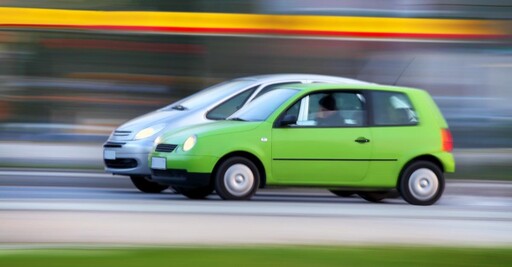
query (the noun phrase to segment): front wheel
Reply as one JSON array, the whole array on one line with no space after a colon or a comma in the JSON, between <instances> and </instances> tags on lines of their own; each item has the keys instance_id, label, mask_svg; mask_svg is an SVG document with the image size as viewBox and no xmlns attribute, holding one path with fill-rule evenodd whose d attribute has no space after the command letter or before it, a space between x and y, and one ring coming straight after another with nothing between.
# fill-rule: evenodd
<instances>
[{"instance_id":1,"label":"front wheel","mask_svg":"<svg viewBox=\"0 0 512 267\"><path fill-rule=\"evenodd\" d=\"M150 180L149 181L150 177L146 176L130 176L130 178L135 187L141 191L141 192L148 193L160 193L168 188L168 186L159 184Z\"/></svg>"},{"instance_id":2,"label":"front wheel","mask_svg":"<svg viewBox=\"0 0 512 267\"><path fill-rule=\"evenodd\" d=\"M444 191L445 183L443 173L437 165L431 162L425 161L416 161L406 167L402 173L398 188L400 193L404 200L413 205L431 205L438 201Z\"/></svg>"},{"instance_id":3,"label":"front wheel","mask_svg":"<svg viewBox=\"0 0 512 267\"><path fill-rule=\"evenodd\" d=\"M340 190L334 189L330 189L329 191L334 194L340 197L350 197L356 193L353 191Z\"/></svg>"},{"instance_id":4,"label":"front wheel","mask_svg":"<svg viewBox=\"0 0 512 267\"><path fill-rule=\"evenodd\" d=\"M382 201L384 199L389 197L390 195L390 191L376 191L374 192L359 192L358 195L362 198L370 202L378 203Z\"/></svg>"},{"instance_id":5,"label":"front wheel","mask_svg":"<svg viewBox=\"0 0 512 267\"><path fill-rule=\"evenodd\" d=\"M221 163L215 174L215 190L220 197L225 200L248 200L253 196L259 187L260 179L259 171L256 165L250 160L246 158L237 156L229 158Z\"/></svg>"},{"instance_id":6,"label":"front wheel","mask_svg":"<svg viewBox=\"0 0 512 267\"><path fill-rule=\"evenodd\" d=\"M182 194L188 198L191 199L203 199L205 198L213 192L213 188L210 186L203 187L191 188L178 187L174 186L173 188L177 193Z\"/></svg>"}]
</instances>

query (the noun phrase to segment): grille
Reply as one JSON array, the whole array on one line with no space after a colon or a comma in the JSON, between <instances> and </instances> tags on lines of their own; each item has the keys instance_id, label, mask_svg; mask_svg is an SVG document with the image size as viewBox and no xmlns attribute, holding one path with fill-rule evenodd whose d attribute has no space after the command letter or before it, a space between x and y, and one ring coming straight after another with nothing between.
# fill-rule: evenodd
<instances>
[{"instance_id":1,"label":"grille","mask_svg":"<svg viewBox=\"0 0 512 267\"><path fill-rule=\"evenodd\" d=\"M156 151L159 152L169 152L167 153L174 151L174 149L178 146L174 144L159 144L158 146L157 144Z\"/></svg>"},{"instance_id":2,"label":"grille","mask_svg":"<svg viewBox=\"0 0 512 267\"><path fill-rule=\"evenodd\" d=\"M104 160L105 164L108 168L113 168L120 169L129 168L133 168L137 167L137 162L135 159L123 158L125 159L106 160Z\"/></svg>"},{"instance_id":3,"label":"grille","mask_svg":"<svg viewBox=\"0 0 512 267\"><path fill-rule=\"evenodd\" d=\"M116 131L118 130L114 131L114 136L118 136L123 137L129 136L131 133L131 131Z\"/></svg>"},{"instance_id":4,"label":"grille","mask_svg":"<svg viewBox=\"0 0 512 267\"><path fill-rule=\"evenodd\" d=\"M120 148L125 144L127 143L124 142L109 142L105 143L103 147L106 148Z\"/></svg>"}]
</instances>

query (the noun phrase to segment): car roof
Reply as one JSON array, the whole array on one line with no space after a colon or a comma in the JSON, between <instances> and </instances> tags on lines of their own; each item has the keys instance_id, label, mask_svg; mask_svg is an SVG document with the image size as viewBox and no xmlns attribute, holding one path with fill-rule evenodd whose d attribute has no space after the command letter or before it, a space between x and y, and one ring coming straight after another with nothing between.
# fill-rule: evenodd
<instances>
[{"instance_id":1,"label":"car roof","mask_svg":"<svg viewBox=\"0 0 512 267\"><path fill-rule=\"evenodd\" d=\"M325 81L330 81L341 84L372 84L367 82L359 80L348 78L335 76L314 74L267 74L265 75L259 75L243 77L237 78L237 80L252 80L259 83L274 82L282 80L304 80Z\"/></svg>"},{"instance_id":2,"label":"car roof","mask_svg":"<svg viewBox=\"0 0 512 267\"><path fill-rule=\"evenodd\" d=\"M383 91L404 92L412 92L425 91L421 89L407 87L397 86L384 85L365 83L367 84L357 84L335 83L325 83L303 84L297 84L290 85L282 87L284 88L295 89L303 91L314 91L343 90L379 90Z\"/></svg>"}]
</instances>

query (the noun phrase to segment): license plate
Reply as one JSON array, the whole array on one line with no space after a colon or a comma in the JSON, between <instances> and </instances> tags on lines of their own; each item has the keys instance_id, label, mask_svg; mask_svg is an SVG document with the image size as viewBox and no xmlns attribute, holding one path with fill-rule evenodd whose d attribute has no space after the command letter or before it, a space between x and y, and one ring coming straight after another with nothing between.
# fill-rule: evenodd
<instances>
[{"instance_id":1,"label":"license plate","mask_svg":"<svg viewBox=\"0 0 512 267\"><path fill-rule=\"evenodd\" d=\"M165 170L166 168L166 158L154 157L152 157L151 166L152 169L158 169Z\"/></svg>"},{"instance_id":2,"label":"license plate","mask_svg":"<svg viewBox=\"0 0 512 267\"><path fill-rule=\"evenodd\" d=\"M116 158L116 152L111 150L104 150L104 159L111 160L115 160Z\"/></svg>"}]
</instances>

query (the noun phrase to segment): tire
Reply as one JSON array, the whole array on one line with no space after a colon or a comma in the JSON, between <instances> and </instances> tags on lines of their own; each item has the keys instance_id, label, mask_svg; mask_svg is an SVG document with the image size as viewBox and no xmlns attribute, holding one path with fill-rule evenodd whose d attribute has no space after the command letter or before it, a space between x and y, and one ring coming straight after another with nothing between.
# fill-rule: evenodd
<instances>
[{"instance_id":1,"label":"tire","mask_svg":"<svg viewBox=\"0 0 512 267\"><path fill-rule=\"evenodd\" d=\"M170 186L170 187L174 193L179 194L181 194L182 187L176 186Z\"/></svg>"},{"instance_id":2,"label":"tire","mask_svg":"<svg viewBox=\"0 0 512 267\"><path fill-rule=\"evenodd\" d=\"M173 188L176 192L185 196L190 199L204 199L213 192L213 188L209 186L205 187L189 188L177 187L173 187Z\"/></svg>"},{"instance_id":3,"label":"tire","mask_svg":"<svg viewBox=\"0 0 512 267\"><path fill-rule=\"evenodd\" d=\"M377 191L375 192L359 192L358 195L362 198L370 202L377 203L381 202L384 199L389 197L390 195L390 191Z\"/></svg>"},{"instance_id":4,"label":"tire","mask_svg":"<svg viewBox=\"0 0 512 267\"><path fill-rule=\"evenodd\" d=\"M147 193L160 193L168 188L168 186L159 184L155 182L151 181L150 181L148 176L130 176L130 178L134 186L142 192Z\"/></svg>"},{"instance_id":5,"label":"tire","mask_svg":"<svg viewBox=\"0 0 512 267\"><path fill-rule=\"evenodd\" d=\"M354 191L338 190L328 190L332 193L340 197L350 197L356 193Z\"/></svg>"},{"instance_id":6,"label":"tire","mask_svg":"<svg viewBox=\"0 0 512 267\"><path fill-rule=\"evenodd\" d=\"M249 200L256 192L259 186L260 180L260 175L257 166L250 160L243 157L236 156L227 159L220 164L215 174L215 190L220 197L225 200Z\"/></svg>"},{"instance_id":7,"label":"tire","mask_svg":"<svg viewBox=\"0 0 512 267\"><path fill-rule=\"evenodd\" d=\"M398 189L403 199L407 202L413 205L431 205L437 202L443 193L445 186L445 181L444 176L440 168L434 163L427 161L416 161L406 166L401 175L399 182Z\"/></svg>"}]
</instances>

